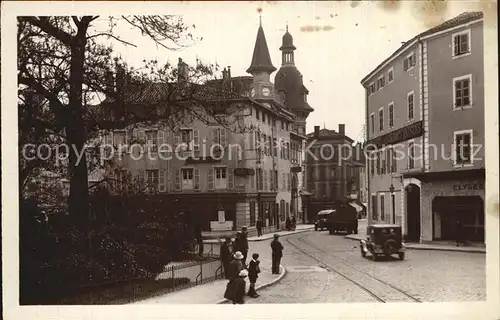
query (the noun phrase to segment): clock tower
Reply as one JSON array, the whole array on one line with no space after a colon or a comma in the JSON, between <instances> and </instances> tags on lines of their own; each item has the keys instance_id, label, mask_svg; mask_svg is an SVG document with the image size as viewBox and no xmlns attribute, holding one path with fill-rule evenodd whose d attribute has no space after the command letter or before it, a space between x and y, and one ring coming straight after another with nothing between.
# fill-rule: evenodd
<instances>
[{"instance_id":1,"label":"clock tower","mask_svg":"<svg viewBox=\"0 0 500 320\"><path fill-rule=\"evenodd\" d=\"M275 96L274 85L270 82L270 77L273 72L277 70L272 64L266 39L262 26L262 22L260 19L260 22L250 67L246 71L253 75L253 82L250 86L250 98L257 100L274 100Z\"/></svg>"}]
</instances>

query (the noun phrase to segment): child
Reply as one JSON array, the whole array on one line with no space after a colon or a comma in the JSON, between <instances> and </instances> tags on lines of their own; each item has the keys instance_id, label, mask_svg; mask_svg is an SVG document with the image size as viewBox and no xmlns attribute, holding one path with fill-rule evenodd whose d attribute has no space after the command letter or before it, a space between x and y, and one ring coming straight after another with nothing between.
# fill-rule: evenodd
<instances>
[{"instance_id":1,"label":"child","mask_svg":"<svg viewBox=\"0 0 500 320\"><path fill-rule=\"evenodd\" d=\"M258 259L259 258L259 254L258 253L254 253L253 255L252 253L252 259L249 264L248 272L248 276L250 283L250 287L248 292L248 296L255 298L259 297L255 289L255 284L257 280L260 270L259 266L260 262Z\"/></svg>"}]
</instances>

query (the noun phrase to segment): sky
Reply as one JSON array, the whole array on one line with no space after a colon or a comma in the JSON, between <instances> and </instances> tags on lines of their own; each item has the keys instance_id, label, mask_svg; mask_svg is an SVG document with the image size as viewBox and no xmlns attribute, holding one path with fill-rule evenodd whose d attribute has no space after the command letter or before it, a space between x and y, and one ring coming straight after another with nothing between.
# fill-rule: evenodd
<instances>
[{"instance_id":1,"label":"sky","mask_svg":"<svg viewBox=\"0 0 500 320\"><path fill-rule=\"evenodd\" d=\"M397 5L390 1L363 1L353 5L350 1L334 2L254 2L172 2L163 4L162 11L182 16L187 25L196 25L192 31L195 36L204 38L183 50L172 51L157 46L150 40L128 26L119 25L116 34L137 46L131 47L112 41L114 49L131 65L141 68L143 59L157 59L159 63L176 63L180 57L189 64L195 64L197 58L204 63L218 63L220 67L231 66L232 77L249 75L245 70L250 66L260 15L272 61L277 70L281 65L281 53L279 49L287 23L297 49L295 53L295 64L303 76L304 84L309 90L308 102L316 110L307 118L307 131L312 132L315 125L336 130L341 123L346 124L346 134L357 141L363 137L365 98L360 80L405 42L421 32L463 12L480 10L479 2L449 1L437 6L427 2L400 1ZM270 77L274 83L275 71ZM311 29L320 31L306 31Z\"/></svg>"}]
</instances>

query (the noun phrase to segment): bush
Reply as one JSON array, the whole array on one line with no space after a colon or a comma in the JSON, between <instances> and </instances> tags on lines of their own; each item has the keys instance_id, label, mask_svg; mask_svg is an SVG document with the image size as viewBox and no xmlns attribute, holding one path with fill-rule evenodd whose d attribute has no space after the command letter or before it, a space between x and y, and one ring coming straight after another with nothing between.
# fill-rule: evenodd
<instances>
[{"instance_id":1,"label":"bush","mask_svg":"<svg viewBox=\"0 0 500 320\"><path fill-rule=\"evenodd\" d=\"M46 224L40 217L40 210L34 201L24 201L20 207L20 292L21 304L40 303L40 297L56 301L58 296L64 295L78 287L134 279L154 279L171 260L184 258L193 250L195 242L192 230L179 215L169 209L168 201L158 196L154 197L136 196L103 198L102 194L92 205L94 219L89 227L85 229L75 224L70 215L64 214L51 215Z\"/></svg>"}]
</instances>

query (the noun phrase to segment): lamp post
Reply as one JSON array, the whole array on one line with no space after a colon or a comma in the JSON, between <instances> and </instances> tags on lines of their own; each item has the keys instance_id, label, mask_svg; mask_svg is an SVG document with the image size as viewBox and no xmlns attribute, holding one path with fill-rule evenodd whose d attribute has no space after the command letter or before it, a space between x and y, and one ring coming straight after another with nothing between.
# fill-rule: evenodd
<instances>
[{"instance_id":1,"label":"lamp post","mask_svg":"<svg viewBox=\"0 0 500 320\"><path fill-rule=\"evenodd\" d=\"M394 225L396 222L395 205L395 193L394 195L395 188L391 181L391 184L389 188L390 194L391 192L391 196L392 214L392 218Z\"/></svg>"}]
</instances>

